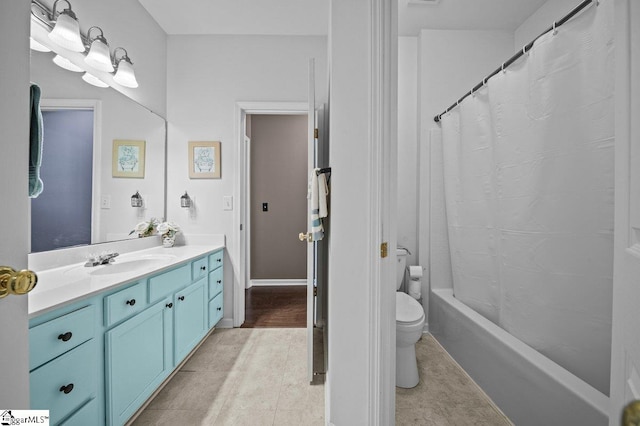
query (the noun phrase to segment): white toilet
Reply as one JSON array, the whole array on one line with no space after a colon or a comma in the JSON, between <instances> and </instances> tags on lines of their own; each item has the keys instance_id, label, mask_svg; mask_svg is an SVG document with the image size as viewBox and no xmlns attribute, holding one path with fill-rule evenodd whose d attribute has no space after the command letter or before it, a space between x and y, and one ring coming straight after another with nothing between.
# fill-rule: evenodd
<instances>
[{"instance_id":1,"label":"white toilet","mask_svg":"<svg viewBox=\"0 0 640 426\"><path fill-rule=\"evenodd\" d=\"M402 291L398 291L401 287L405 272L406 266L406 257L408 253L406 249L398 248L397 253L396 313L396 386L404 388L411 388L416 386L419 381L419 377L416 360L415 345L420 338L422 334L425 321L425 314L421 305L418 301Z\"/></svg>"}]
</instances>

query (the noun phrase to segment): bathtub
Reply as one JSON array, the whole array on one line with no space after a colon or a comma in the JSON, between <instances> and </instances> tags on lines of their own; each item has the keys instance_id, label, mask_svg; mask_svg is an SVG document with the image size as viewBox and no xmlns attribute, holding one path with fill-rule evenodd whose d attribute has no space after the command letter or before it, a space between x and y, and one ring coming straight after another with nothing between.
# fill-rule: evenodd
<instances>
[{"instance_id":1,"label":"bathtub","mask_svg":"<svg viewBox=\"0 0 640 426\"><path fill-rule=\"evenodd\" d=\"M562 425L607 425L609 398L591 386L477 313L453 297L452 289L435 289L431 291L429 328L431 333L449 353L517 426Z\"/></svg>"}]
</instances>

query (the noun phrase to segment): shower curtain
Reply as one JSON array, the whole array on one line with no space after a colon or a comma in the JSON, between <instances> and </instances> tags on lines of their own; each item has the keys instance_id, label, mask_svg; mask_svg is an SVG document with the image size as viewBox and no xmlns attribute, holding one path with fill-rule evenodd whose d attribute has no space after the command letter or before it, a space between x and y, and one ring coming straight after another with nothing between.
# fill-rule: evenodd
<instances>
[{"instance_id":1,"label":"shower curtain","mask_svg":"<svg viewBox=\"0 0 640 426\"><path fill-rule=\"evenodd\" d=\"M589 8L557 30L539 38L531 50L512 65L489 80L485 86L441 118L443 140L445 201L455 297L608 396L609 390L613 257L614 136L613 0L601 0L600 5Z\"/></svg>"}]
</instances>

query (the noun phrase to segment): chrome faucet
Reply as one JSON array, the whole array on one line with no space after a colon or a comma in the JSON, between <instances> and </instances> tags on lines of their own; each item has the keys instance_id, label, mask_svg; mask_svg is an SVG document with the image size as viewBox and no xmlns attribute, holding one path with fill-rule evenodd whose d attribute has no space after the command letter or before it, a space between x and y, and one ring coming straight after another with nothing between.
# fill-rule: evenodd
<instances>
[{"instance_id":1,"label":"chrome faucet","mask_svg":"<svg viewBox=\"0 0 640 426\"><path fill-rule=\"evenodd\" d=\"M100 265L105 265L113 263L115 257L119 256L119 253L114 252L110 253L106 253L98 255L94 255L90 256L84 266L87 267L92 267Z\"/></svg>"}]
</instances>

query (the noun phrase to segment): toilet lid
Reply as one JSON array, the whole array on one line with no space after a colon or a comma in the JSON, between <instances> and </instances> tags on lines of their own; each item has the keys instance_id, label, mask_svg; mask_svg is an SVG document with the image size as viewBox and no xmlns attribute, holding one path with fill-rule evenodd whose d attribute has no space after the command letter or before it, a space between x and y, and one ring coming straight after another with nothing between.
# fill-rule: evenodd
<instances>
[{"instance_id":1,"label":"toilet lid","mask_svg":"<svg viewBox=\"0 0 640 426\"><path fill-rule=\"evenodd\" d=\"M424 315L424 311L419 302L403 292L396 292L396 321L401 322L415 322L421 319Z\"/></svg>"}]
</instances>

